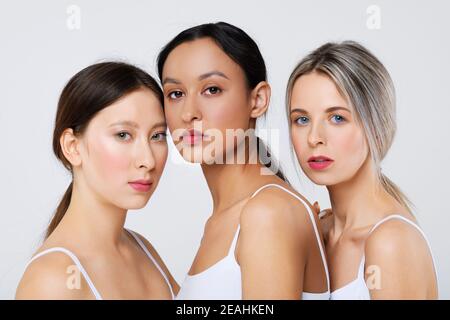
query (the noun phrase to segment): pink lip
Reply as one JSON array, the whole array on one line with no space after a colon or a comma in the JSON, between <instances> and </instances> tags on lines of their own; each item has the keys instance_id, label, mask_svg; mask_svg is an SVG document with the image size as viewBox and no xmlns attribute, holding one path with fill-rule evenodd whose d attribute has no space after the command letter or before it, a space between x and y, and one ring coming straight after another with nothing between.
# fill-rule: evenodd
<instances>
[{"instance_id":1,"label":"pink lip","mask_svg":"<svg viewBox=\"0 0 450 320\"><path fill-rule=\"evenodd\" d=\"M199 131L194 129L190 129L186 131L185 131L182 137L183 141L184 142L189 145L193 145L198 143L203 140L204 136L205 137L202 132Z\"/></svg>"},{"instance_id":2,"label":"pink lip","mask_svg":"<svg viewBox=\"0 0 450 320\"><path fill-rule=\"evenodd\" d=\"M129 181L129 185L134 189L137 191L142 192L147 192L151 189L152 183L150 180L138 180L130 182Z\"/></svg>"},{"instance_id":3,"label":"pink lip","mask_svg":"<svg viewBox=\"0 0 450 320\"><path fill-rule=\"evenodd\" d=\"M330 166L330 165L335 161L325 156L313 156L308 159L308 165L314 170L323 170Z\"/></svg>"}]
</instances>

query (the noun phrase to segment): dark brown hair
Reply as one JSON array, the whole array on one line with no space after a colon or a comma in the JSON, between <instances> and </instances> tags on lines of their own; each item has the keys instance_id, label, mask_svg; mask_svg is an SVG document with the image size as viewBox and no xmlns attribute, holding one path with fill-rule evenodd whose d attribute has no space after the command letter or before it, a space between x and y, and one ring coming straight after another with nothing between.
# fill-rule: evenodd
<instances>
[{"instance_id":1,"label":"dark brown hair","mask_svg":"<svg viewBox=\"0 0 450 320\"><path fill-rule=\"evenodd\" d=\"M90 121L98 112L107 107L125 95L133 91L143 87L150 89L156 96L163 107L163 94L157 82L146 72L132 65L121 62L102 62L87 67L79 72L71 78L62 91L58 104L53 135L53 150L55 155L72 174L72 167L69 161L64 156L60 143L60 138L62 134L66 129L71 128L75 135L81 135L85 130ZM69 206L72 194L73 180L68 187L58 206L46 232L45 239L53 232L62 219Z\"/></svg>"},{"instance_id":2,"label":"dark brown hair","mask_svg":"<svg viewBox=\"0 0 450 320\"><path fill-rule=\"evenodd\" d=\"M223 51L227 55L236 63L240 66L244 73L247 81L248 88L253 89L262 81L267 81L267 73L264 60L256 42L245 32L241 29L235 26L225 22L219 22L215 23L208 23L195 26L181 32L169 42L165 46L160 52L157 59L158 76L161 82L164 65L170 53L182 43L193 41L197 39L209 38L213 40ZM264 165L285 182L289 183L288 179L283 173L279 163L271 153L269 147L256 135L257 143L257 152ZM276 171L271 167L272 163L276 165Z\"/></svg>"}]
</instances>

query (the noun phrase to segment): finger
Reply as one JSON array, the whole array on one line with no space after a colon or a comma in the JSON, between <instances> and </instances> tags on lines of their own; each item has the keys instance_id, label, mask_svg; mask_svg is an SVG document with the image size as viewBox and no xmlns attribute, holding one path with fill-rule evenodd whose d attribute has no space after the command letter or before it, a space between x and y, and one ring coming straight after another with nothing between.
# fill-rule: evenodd
<instances>
[{"instance_id":1,"label":"finger","mask_svg":"<svg viewBox=\"0 0 450 320\"><path fill-rule=\"evenodd\" d=\"M325 209L321 211L320 211L318 215L319 217L319 219L323 219L331 215L332 215L332 209Z\"/></svg>"},{"instance_id":2,"label":"finger","mask_svg":"<svg viewBox=\"0 0 450 320\"><path fill-rule=\"evenodd\" d=\"M315 201L313 205L314 208L317 215L320 211L320 207L317 201Z\"/></svg>"}]
</instances>

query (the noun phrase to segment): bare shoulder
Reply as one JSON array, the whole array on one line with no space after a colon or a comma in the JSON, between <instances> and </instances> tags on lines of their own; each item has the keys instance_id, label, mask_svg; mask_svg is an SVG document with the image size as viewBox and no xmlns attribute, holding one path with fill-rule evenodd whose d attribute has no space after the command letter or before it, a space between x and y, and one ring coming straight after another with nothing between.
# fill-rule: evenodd
<instances>
[{"instance_id":1,"label":"bare shoulder","mask_svg":"<svg viewBox=\"0 0 450 320\"><path fill-rule=\"evenodd\" d=\"M247 202L241 213L240 219L241 229L245 231L246 229L255 230L255 232L261 232L265 231L291 232L297 235L306 233L301 231L307 229L308 224L303 223L308 214L306 207L296 198L291 194L276 187L267 187L261 191ZM287 190L300 197L301 196L290 188Z\"/></svg>"},{"instance_id":2,"label":"bare shoulder","mask_svg":"<svg viewBox=\"0 0 450 320\"><path fill-rule=\"evenodd\" d=\"M159 255L157 251L154 247L144 236L139 233L135 231L131 231L136 235L137 235L140 240L141 240L153 257L157 260L159 264L163 264L163 260L162 259Z\"/></svg>"},{"instance_id":3,"label":"bare shoulder","mask_svg":"<svg viewBox=\"0 0 450 320\"><path fill-rule=\"evenodd\" d=\"M383 223L376 228L368 238L366 242L366 255L384 257L382 256L391 257L401 254L405 256L405 253L416 253L411 256L417 258L417 253L427 254L429 250L425 239L416 227L404 221L397 219L392 219Z\"/></svg>"},{"instance_id":4,"label":"bare shoulder","mask_svg":"<svg viewBox=\"0 0 450 320\"><path fill-rule=\"evenodd\" d=\"M404 221L397 219L393 219L385 222L376 228L368 238L365 245L366 267L367 272L371 271L374 275L379 275L379 284L375 289L371 289L371 295L372 299L423 299L432 298L437 295L437 287L431 253L425 239L419 230L412 225Z\"/></svg>"},{"instance_id":5,"label":"bare shoulder","mask_svg":"<svg viewBox=\"0 0 450 320\"><path fill-rule=\"evenodd\" d=\"M158 262L158 263L163 262L157 251L154 247L149 241L149 240L139 233L135 231L131 231L136 235L137 235L139 239L140 239L151 254Z\"/></svg>"},{"instance_id":6,"label":"bare shoulder","mask_svg":"<svg viewBox=\"0 0 450 320\"><path fill-rule=\"evenodd\" d=\"M308 245L310 233L304 232L305 228L304 218L307 214L306 209L295 197L285 191L275 187L269 187L262 190L245 204L240 214L240 223L241 227L237 245L236 256L237 261L240 266L242 275L242 289L244 299L298 299L298 292L302 291L304 273L309 249Z\"/></svg>"},{"instance_id":7,"label":"bare shoulder","mask_svg":"<svg viewBox=\"0 0 450 320\"><path fill-rule=\"evenodd\" d=\"M143 243L152 256L157 262L169 279L169 281L175 293L177 293L179 289L179 285L178 284L171 274L169 270L155 248L154 247L146 238L137 232L133 231L134 235L135 233Z\"/></svg>"},{"instance_id":8,"label":"bare shoulder","mask_svg":"<svg viewBox=\"0 0 450 320\"><path fill-rule=\"evenodd\" d=\"M16 299L88 299L93 297L88 286L80 272L71 258L62 252L52 252L44 255L33 261L26 269L16 291Z\"/></svg>"}]
</instances>

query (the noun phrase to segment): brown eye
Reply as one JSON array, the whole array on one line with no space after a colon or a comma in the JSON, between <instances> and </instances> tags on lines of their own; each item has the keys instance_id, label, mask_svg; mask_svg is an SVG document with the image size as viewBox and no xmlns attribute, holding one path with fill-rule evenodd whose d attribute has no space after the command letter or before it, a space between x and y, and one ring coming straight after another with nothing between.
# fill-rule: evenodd
<instances>
[{"instance_id":1,"label":"brown eye","mask_svg":"<svg viewBox=\"0 0 450 320\"><path fill-rule=\"evenodd\" d=\"M173 91L169 93L168 97L171 99L177 99L182 97L183 95L184 94L180 91Z\"/></svg>"},{"instance_id":2,"label":"brown eye","mask_svg":"<svg viewBox=\"0 0 450 320\"><path fill-rule=\"evenodd\" d=\"M208 88L204 91L209 95L214 95L221 92L221 89L215 86L213 86Z\"/></svg>"}]
</instances>

